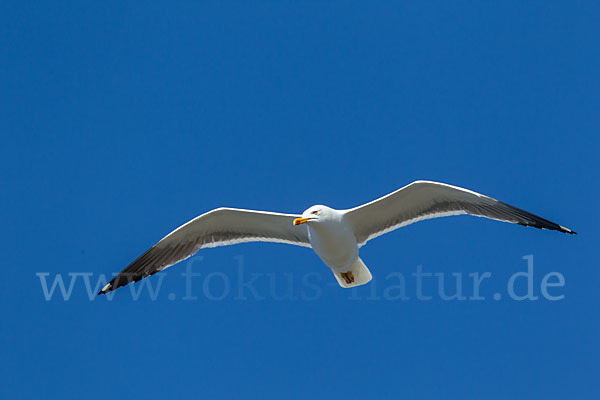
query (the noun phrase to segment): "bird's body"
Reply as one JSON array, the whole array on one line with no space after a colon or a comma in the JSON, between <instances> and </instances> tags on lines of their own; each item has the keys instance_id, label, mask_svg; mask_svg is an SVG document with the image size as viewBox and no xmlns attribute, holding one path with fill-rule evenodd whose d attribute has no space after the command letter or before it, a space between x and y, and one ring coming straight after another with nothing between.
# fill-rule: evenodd
<instances>
[{"instance_id":1,"label":"bird's body","mask_svg":"<svg viewBox=\"0 0 600 400\"><path fill-rule=\"evenodd\" d=\"M312 248L325 264L330 267L340 286L345 287L359 286L371 281L371 273L358 256L359 251L356 237L347 219L345 210L337 210L321 205L310 207L303 213L303 217L295 220L296 225L298 220L306 219L309 240ZM319 223L310 223L310 218L315 215L319 216Z\"/></svg>"},{"instance_id":2,"label":"bird's body","mask_svg":"<svg viewBox=\"0 0 600 400\"><path fill-rule=\"evenodd\" d=\"M176 229L135 260L104 287L98 294L102 294L149 276L193 255L201 248L220 246L244 242L265 241L293 244L311 248L332 271L341 287L351 287L365 284L371 280L371 273L359 257L359 249L368 241L390 231L421 220L452 215L467 214L544 229L548 229L573 234L572 230L497 200L469 190L437 182L416 181L390 194L368 203L351 209L337 210L321 205L312 206L299 215L227 208L215 209L196 218Z\"/></svg>"},{"instance_id":3,"label":"bird's body","mask_svg":"<svg viewBox=\"0 0 600 400\"><path fill-rule=\"evenodd\" d=\"M327 266L338 272L346 272L358 258L358 247L355 236L345 218L345 212L336 210L323 206L313 206L308 210L316 209L320 210L322 217L320 223L316 224L308 224L307 229L311 247Z\"/></svg>"}]
</instances>

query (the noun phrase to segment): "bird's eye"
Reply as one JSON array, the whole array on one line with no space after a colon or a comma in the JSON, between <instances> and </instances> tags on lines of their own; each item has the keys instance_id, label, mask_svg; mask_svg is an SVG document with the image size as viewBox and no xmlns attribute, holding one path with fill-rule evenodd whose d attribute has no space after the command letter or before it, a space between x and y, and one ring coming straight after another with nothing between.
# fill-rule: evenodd
<instances>
[{"instance_id":1,"label":"bird's eye","mask_svg":"<svg viewBox=\"0 0 600 400\"><path fill-rule=\"evenodd\" d=\"M318 214L318 210L316 210L312 212L313 215L317 215Z\"/></svg>"}]
</instances>

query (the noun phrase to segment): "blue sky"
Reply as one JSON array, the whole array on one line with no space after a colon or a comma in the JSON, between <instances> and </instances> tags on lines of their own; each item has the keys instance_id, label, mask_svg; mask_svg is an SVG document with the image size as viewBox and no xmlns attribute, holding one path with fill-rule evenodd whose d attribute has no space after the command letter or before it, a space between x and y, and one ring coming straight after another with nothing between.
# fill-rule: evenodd
<instances>
[{"instance_id":1,"label":"blue sky","mask_svg":"<svg viewBox=\"0 0 600 400\"><path fill-rule=\"evenodd\" d=\"M600 9L596 2L331 2L66 2L16 2L0 4L0 177L4 189L0 201L2 262L0 395L4 398L142 397L147 398L353 398L462 399L598 398L598 343L598 182L600 55L598 44ZM343 209L372 200L417 179L436 180L474 189L575 229L578 237L470 217L455 217L422 222L381 237L362 248L361 255L376 281L353 292L340 289L317 256L308 249L278 244L251 244L203 250L193 261L193 300L187 300L183 264L145 281L161 287L153 301L145 285L137 301L126 287L112 297L89 297L80 274L67 301L57 292L46 301L39 273L50 283L60 274L68 285L70 273L84 273L94 286L99 275L117 272L167 233L193 217L220 205L298 213L316 202ZM451 293L453 273L463 276L466 295L471 294L469 273L492 274L480 288L485 300L446 301L438 296L433 276L423 288L433 299L417 300L412 275L420 264L423 271L443 273ZM533 255L534 301L509 299L506 285L512 275L527 270L526 255ZM408 300L384 298L389 276L399 272L405 276ZM550 272L560 272L566 283L549 291L565 298L553 302L541 296L541 280ZM260 299L245 287L253 274ZM292 281L292 296L277 297L271 289L287 293ZM514 291L525 293L527 286L521 278Z\"/></svg>"}]
</instances>

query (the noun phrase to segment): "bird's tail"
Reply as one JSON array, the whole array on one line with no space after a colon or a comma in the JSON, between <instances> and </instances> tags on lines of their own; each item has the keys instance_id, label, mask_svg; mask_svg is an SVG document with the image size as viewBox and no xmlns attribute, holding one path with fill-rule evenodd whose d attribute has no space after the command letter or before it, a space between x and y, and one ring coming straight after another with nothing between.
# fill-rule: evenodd
<instances>
[{"instance_id":1,"label":"bird's tail","mask_svg":"<svg viewBox=\"0 0 600 400\"><path fill-rule=\"evenodd\" d=\"M341 287L345 288L349 288L366 284L373 278L367 266L363 262L360 258L356 259L349 272L339 272L333 271L336 279Z\"/></svg>"}]
</instances>

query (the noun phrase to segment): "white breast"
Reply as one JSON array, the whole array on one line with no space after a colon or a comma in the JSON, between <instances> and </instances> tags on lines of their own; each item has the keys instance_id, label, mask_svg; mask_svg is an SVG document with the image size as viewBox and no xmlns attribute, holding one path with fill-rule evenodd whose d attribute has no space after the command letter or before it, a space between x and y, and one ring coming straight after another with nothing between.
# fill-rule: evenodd
<instances>
[{"instance_id":1,"label":"white breast","mask_svg":"<svg viewBox=\"0 0 600 400\"><path fill-rule=\"evenodd\" d=\"M333 218L313 224L309 224L308 229L309 239L313 249L326 265L337 271L347 271L351 265L355 262L358 257L358 247L355 236L353 232L341 213Z\"/></svg>"}]
</instances>

